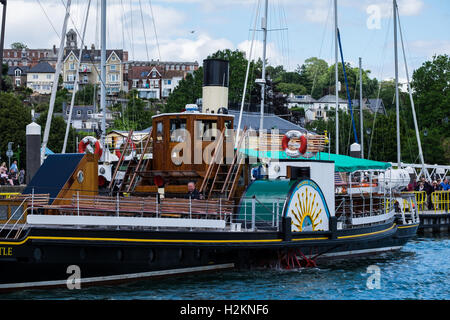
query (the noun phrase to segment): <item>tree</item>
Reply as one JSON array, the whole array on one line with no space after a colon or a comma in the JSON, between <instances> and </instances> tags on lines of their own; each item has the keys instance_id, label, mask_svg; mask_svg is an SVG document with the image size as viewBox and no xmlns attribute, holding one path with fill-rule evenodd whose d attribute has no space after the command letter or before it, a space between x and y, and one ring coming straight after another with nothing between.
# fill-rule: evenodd
<instances>
[{"instance_id":1,"label":"tree","mask_svg":"<svg viewBox=\"0 0 450 320\"><path fill-rule=\"evenodd\" d=\"M167 103L164 109L164 112L179 112L185 108L186 104L191 104L196 103L197 99L202 97L203 71L201 67L192 74L187 74L185 78L180 81L178 85L169 96L167 100Z\"/></svg>"},{"instance_id":2,"label":"tree","mask_svg":"<svg viewBox=\"0 0 450 320\"><path fill-rule=\"evenodd\" d=\"M94 101L94 94L96 91L95 86L92 84L87 84L75 93L75 104L78 105L92 105Z\"/></svg>"},{"instance_id":3,"label":"tree","mask_svg":"<svg viewBox=\"0 0 450 320\"><path fill-rule=\"evenodd\" d=\"M26 147L26 127L31 121L31 115L29 111L13 93L6 93L2 92L0 95L0 126L2 129L2 138L0 141L0 156L2 160L6 159L5 153L7 149L8 142L14 142L13 149L20 145L22 150ZM23 151L19 162L23 164L25 163L25 154Z\"/></svg>"},{"instance_id":4,"label":"tree","mask_svg":"<svg viewBox=\"0 0 450 320\"><path fill-rule=\"evenodd\" d=\"M138 93L135 89L128 93L128 100L127 107L122 111L122 104L117 104L111 107L111 110L121 112L121 117L115 120L113 126L114 129L123 130L128 130L132 129L137 131L145 129L151 126L153 113L147 108L147 102L139 98L138 97Z\"/></svg>"},{"instance_id":5,"label":"tree","mask_svg":"<svg viewBox=\"0 0 450 320\"><path fill-rule=\"evenodd\" d=\"M15 42L11 44L11 48L17 50L28 49L27 45L21 42Z\"/></svg>"},{"instance_id":6,"label":"tree","mask_svg":"<svg viewBox=\"0 0 450 320\"><path fill-rule=\"evenodd\" d=\"M62 151L64 140L66 128L67 125L62 116L53 116L51 123L51 125L47 147L51 150L56 153L60 153ZM66 153L72 153L77 152L76 147L73 143L69 143L75 140L76 135L76 131L71 127L69 130L68 141ZM41 126L41 135L43 139L43 137L47 119L48 111L43 111L35 122Z\"/></svg>"},{"instance_id":7,"label":"tree","mask_svg":"<svg viewBox=\"0 0 450 320\"><path fill-rule=\"evenodd\" d=\"M283 82L276 84L276 86L277 91L278 91L288 95L292 93L295 95L302 95L307 94L307 90L306 89L303 85L294 83L288 83Z\"/></svg>"}]
</instances>

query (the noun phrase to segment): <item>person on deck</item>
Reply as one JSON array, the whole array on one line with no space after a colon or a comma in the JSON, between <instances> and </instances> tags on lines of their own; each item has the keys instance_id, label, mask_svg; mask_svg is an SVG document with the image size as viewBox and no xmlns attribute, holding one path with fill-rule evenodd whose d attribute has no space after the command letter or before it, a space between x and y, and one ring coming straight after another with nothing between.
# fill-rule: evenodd
<instances>
[{"instance_id":1,"label":"person on deck","mask_svg":"<svg viewBox=\"0 0 450 320\"><path fill-rule=\"evenodd\" d=\"M0 167L0 178L4 179L4 181L9 183L9 184L13 186L14 185L13 181L9 176L7 167L5 162L4 161Z\"/></svg>"},{"instance_id":2,"label":"person on deck","mask_svg":"<svg viewBox=\"0 0 450 320\"><path fill-rule=\"evenodd\" d=\"M203 195L197 190L195 186L195 182L189 182L187 186L188 186L188 192L185 196L185 199L190 199L203 200Z\"/></svg>"},{"instance_id":3,"label":"person on deck","mask_svg":"<svg viewBox=\"0 0 450 320\"><path fill-rule=\"evenodd\" d=\"M442 191L450 191L450 186L449 182L447 178L445 178L443 182L441 184Z\"/></svg>"}]
</instances>

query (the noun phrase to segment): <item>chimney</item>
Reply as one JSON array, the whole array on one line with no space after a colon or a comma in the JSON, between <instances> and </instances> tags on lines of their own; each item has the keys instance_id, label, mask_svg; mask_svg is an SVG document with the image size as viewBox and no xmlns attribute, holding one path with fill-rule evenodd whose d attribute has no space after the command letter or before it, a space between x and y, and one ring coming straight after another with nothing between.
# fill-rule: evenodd
<instances>
[{"instance_id":1,"label":"chimney","mask_svg":"<svg viewBox=\"0 0 450 320\"><path fill-rule=\"evenodd\" d=\"M229 61L218 59L205 59L203 62L204 76L202 98L202 110L206 113L218 113L222 108L228 109L229 65Z\"/></svg>"}]
</instances>

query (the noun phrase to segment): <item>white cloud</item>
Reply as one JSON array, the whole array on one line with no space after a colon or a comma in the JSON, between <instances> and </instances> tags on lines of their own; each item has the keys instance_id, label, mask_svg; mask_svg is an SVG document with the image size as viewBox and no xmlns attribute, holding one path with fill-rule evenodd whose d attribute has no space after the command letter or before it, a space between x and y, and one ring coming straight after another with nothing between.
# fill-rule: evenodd
<instances>
[{"instance_id":1,"label":"white cloud","mask_svg":"<svg viewBox=\"0 0 450 320\"><path fill-rule=\"evenodd\" d=\"M445 54L449 54L450 50L450 40L419 40L417 41L413 41L409 43L409 49L415 53L425 55L429 60L435 55Z\"/></svg>"},{"instance_id":2,"label":"white cloud","mask_svg":"<svg viewBox=\"0 0 450 320\"><path fill-rule=\"evenodd\" d=\"M272 42L268 42L267 44L266 59L268 60L269 64L275 66L284 64L286 61L286 57L282 55L280 51L278 50L276 45ZM254 41L253 51L252 56L252 60L256 60L260 57L262 60L263 50L263 41ZM246 57L248 58L250 51L251 41L247 40L238 44L237 49L246 53Z\"/></svg>"},{"instance_id":3,"label":"white cloud","mask_svg":"<svg viewBox=\"0 0 450 320\"><path fill-rule=\"evenodd\" d=\"M216 52L216 51L233 47L233 43L226 39L213 39L208 34L204 33L199 35L194 39L179 38L177 39L168 39L163 41L160 45L161 56L163 60L188 61L196 61L200 62L212 53ZM151 56L157 56L157 48L153 48L151 52Z\"/></svg>"}]
</instances>

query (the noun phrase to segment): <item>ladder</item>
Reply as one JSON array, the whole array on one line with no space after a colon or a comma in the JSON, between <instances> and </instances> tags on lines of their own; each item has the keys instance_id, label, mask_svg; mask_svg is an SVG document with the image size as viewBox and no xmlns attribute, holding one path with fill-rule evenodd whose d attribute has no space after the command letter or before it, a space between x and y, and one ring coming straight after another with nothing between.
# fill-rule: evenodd
<instances>
[{"instance_id":1,"label":"ladder","mask_svg":"<svg viewBox=\"0 0 450 320\"><path fill-rule=\"evenodd\" d=\"M226 179L221 190L221 194L226 196L229 201L234 195L242 170L245 158L243 154L239 152L243 142L247 136L246 132L246 128L244 128L243 134L240 139L231 165L229 168Z\"/></svg>"},{"instance_id":2,"label":"ladder","mask_svg":"<svg viewBox=\"0 0 450 320\"><path fill-rule=\"evenodd\" d=\"M243 133L240 139L231 164L227 164L223 163L223 156L220 161L215 168L215 176L209 191L208 197L210 198L214 195L220 198L227 198L229 201L233 196L242 170L244 157L239 151L243 141L245 140L246 134L246 129L244 129Z\"/></svg>"},{"instance_id":3,"label":"ladder","mask_svg":"<svg viewBox=\"0 0 450 320\"><path fill-rule=\"evenodd\" d=\"M141 179L141 177L140 172L141 168L146 168L148 163L149 159L144 159L145 156L151 147L151 134L149 134L143 150L141 153L141 155L133 173L127 187L126 192L128 193L133 192L136 186ZM121 186L121 189L125 187L125 178Z\"/></svg>"},{"instance_id":4,"label":"ladder","mask_svg":"<svg viewBox=\"0 0 450 320\"><path fill-rule=\"evenodd\" d=\"M108 187L111 193L113 192L114 188L118 183L118 179L116 179L118 172L124 172L124 171L120 169L124 161L125 155L128 151L129 147L131 151L132 145L132 140L133 130L130 130L127 137L124 149L120 157L113 174L109 185ZM125 176L128 169L129 165L125 171ZM120 185L123 185L123 180L125 179L122 179L122 184ZM130 164L132 162L131 160L129 164Z\"/></svg>"},{"instance_id":5,"label":"ladder","mask_svg":"<svg viewBox=\"0 0 450 320\"><path fill-rule=\"evenodd\" d=\"M219 140L214 151L214 153L210 163L208 166L206 173L201 186L199 190L200 193L204 193L208 188L209 183L211 178L214 177L212 184L214 184L216 179L218 170L219 170L223 163L223 154L222 150L223 146L223 143L225 139L225 135L223 131L220 136ZM219 155L220 157L221 155L220 160L219 159Z\"/></svg>"}]
</instances>

